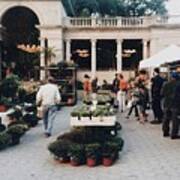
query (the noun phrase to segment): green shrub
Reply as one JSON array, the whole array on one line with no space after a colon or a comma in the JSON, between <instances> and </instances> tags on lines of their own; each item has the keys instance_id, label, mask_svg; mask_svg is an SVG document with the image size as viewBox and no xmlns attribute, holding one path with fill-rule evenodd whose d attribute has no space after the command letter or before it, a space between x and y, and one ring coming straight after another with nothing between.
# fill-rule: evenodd
<instances>
[{"instance_id":1,"label":"green shrub","mask_svg":"<svg viewBox=\"0 0 180 180\"><path fill-rule=\"evenodd\" d=\"M11 135L7 134L4 130L4 132L0 133L0 150L4 149L8 146L10 145L11 141Z\"/></svg>"},{"instance_id":2,"label":"green shrub","mask_svg":"<svg viewBox=\"0 0 180 180\"><path fill-rule=\"evenodd\" d=\"M62 140L56 140L56 141L51 143L48 145L48 149L54 156L59 158L63 157L67 157L68 155L70 144L70 142L64 139Z\"/></svg>"},{"instance_id":3,"label":"green shrub","mask_svg":"<svg viewBox=\"0 0 180 180\"><path fill-rule=\"evenodd\" d=\"M6 132L9 134L18 138L19 136L19 138L25 134L25 133L28 129L26 125L18 124L14 125L13 125L8 128Z\"/></svg>"},{"instance_id":4,"label":"green shrub","mask_svg":"<svg viewBox=\"0 0 180 180\"><path fill-rule=\"evenodd\" d=\"M80 144L72 143L69 147L69 154L70 158L76 161L76 162L83 163L85 160L85 150L84 145Z\"/></svg>"},{"instance_id":5,"label":"green shrub","mask_svg":"<svg viewBox=\"0 0 180 180\"><path fill-rule=\"evenodd\" d=\"M93 143L91 144L87 144L85 147L85 151L87 159L88 158L96 159L100 158L101 154L101 144L97 143Z\"/></svg>"},{"instance_id":6,"label":"green shrub","mask_svg":"<svg viewBox=\"0 0 180 180\"><path fill-rule=\"evenodd\" d=\"M15 97L17 92L20 85L19 77L16 75L12 75L14 74L10 75L3 80L1 85L2 95L3 96L13 98Z\"/></svg>"},{"instance_id":7,"label":"green shrub","mask_svg":"<svg viewBox=\"0 0 180 180\"><path fill-rule=\"evenodd\" d=\"M124 145L124 140L120 137L114 137L109 140L113 143L116 143L117 146L119 151L121 151Z\"/></svg>"}]
</instances>

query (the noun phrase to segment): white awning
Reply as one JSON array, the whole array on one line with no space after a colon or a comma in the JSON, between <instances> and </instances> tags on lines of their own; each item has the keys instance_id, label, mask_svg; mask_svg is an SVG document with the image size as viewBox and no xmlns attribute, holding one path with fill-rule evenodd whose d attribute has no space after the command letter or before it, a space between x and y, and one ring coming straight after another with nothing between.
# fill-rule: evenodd
<instances>
[{"instance_id":1,"label":"white awning","mask_svg":"<svg viewBox=\"0 0 180 180\"><path fill-rule=\"evenodd\" d=\"M139 68L141 69L146 68L153 68L158 67L163 64L172 62L180 60L180 47L179 47L175 45L171 45L169 46L156 54L151 57L140 62Z\"/></svg>"}]
</instances>

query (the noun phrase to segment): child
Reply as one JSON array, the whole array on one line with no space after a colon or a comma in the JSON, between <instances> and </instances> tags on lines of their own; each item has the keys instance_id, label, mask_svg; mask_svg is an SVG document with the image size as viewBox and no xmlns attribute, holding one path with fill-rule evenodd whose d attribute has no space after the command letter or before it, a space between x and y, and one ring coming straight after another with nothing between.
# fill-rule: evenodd
<instances>
[{"instance_id":1,"label":"child","mask_svg":"<svg viewBox=\"0 0 180 180\"><path fill-rule=\"evenodd\" d=\"M140 86L139 84L139 99L138 103L140 112L140 123L144 124L147 120L147 113L146 115L147 104L149 100L148 90L147 90L145 86L141 84Z\"/></svg>"},{"instance_id":2,"label":"child","mask_svg":"<svg viewBox=\"0 0 180 180\"><path fill-rule=\"evenodd\" d=\"M127 120L133 111L133 109L135 113L135 117L137 118L138 121L139 119L138 105L139 97L139 92L137 86L136 87L134 83L131 83L131 89L129 89L129 94L130 98L129 103L130 101L130 107L127 117L126 115Z\"/></svg>"}]
</instances>

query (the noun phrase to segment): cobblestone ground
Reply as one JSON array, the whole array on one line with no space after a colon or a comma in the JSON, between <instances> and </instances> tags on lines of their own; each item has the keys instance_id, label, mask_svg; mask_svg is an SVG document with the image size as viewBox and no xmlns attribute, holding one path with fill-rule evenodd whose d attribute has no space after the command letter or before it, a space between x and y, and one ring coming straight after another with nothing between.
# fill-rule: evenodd
<instances>
[{"instance_id":1,"label":"cobblestone ground","mask_svg":"<svg viewBox=\"0 0 180 180\"><path fill-rule=\"evenodd\" d=\"M55 123L56 123L54 130L54 136L49 139L44 139L42 132L42 124L28 132L24 137L21 144L16 147L10 148L4 151L0 152L0 180L73 180L102 180L106 179L111 180L180 180L180 140L172 140L163 138L161 132L161 126L153 126L149 124L141 125L136 122L132 119L126 120L122 115L117 119L122 123L123 127L121 134L125 141L125 146L123 152L121 153L120 160L113 166L108 168L101 166L93 168L89 168L85 166L75 168L68 165L62 165L54 162L47 149L47 144L55 139L58 134L69 129L69 113L72 108L65 108L59 112Z\"/></svg>"}]
</instances>

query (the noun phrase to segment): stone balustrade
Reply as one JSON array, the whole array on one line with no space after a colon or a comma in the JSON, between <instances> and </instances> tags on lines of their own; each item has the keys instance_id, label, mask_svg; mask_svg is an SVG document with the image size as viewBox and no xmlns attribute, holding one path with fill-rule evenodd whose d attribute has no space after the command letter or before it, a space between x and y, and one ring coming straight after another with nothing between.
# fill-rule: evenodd
<instances>
[{"instance_id":1,"label":"stone balustrade","mask_svg":"<svg viewBox=\"0 0 180 180\"><path fill-rule=\"evenodd\" d=\"M64 18L64 26L69 28L73 27L78 28L123 28L142 27L149 27L154 25L179 24L180 24L180 16L149 16L145 17L116 17L112 18L108 17L107 18L95 17L86 18L78 17L74 18L68 17Z\"/></svg>"}]
</instances>

